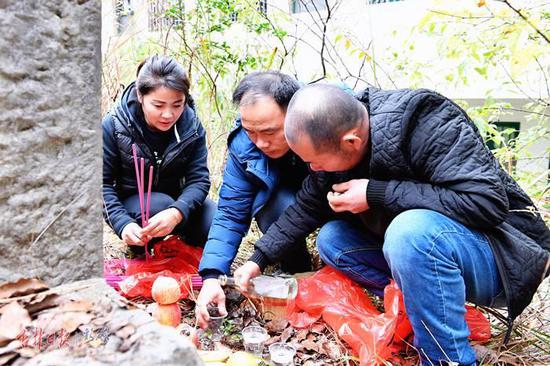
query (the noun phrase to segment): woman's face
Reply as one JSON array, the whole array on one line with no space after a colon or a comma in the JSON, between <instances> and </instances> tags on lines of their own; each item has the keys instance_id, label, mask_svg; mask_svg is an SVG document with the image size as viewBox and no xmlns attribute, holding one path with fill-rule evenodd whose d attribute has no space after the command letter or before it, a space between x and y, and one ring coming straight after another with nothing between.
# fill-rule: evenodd
<instances>
[{"instance_id":1,"label":"woman's face","mask_svg":"<svg viewBox=\"0 0 550 366\"><path fill-rule=\"evenodd\" d=\"M146 122L150 129L157 131L168 131L177 121L183 112L185 104L185 96L183 92L168 88L162 86L143 96L137 96L142 106Z\"/></svg>"}]
</instances>

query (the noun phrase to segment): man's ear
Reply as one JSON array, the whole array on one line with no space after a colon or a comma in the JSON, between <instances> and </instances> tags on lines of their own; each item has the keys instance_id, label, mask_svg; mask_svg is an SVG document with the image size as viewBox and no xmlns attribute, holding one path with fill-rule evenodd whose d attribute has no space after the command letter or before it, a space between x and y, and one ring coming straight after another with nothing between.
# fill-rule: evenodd
<instances>
[{"instance_id":1,"label":"man's ear","mask_svg":"<svg viewBox=\"0 0 550 366\"><path fill-rule=\"evenodd\" d=\"M341 145L343 150L347 152L351 152L352 151L356 152L361 150L364 142L362 137L358 133L357 129L354 129L347 132L342 136L341 141Z\"/></svg>"}]
</instances>

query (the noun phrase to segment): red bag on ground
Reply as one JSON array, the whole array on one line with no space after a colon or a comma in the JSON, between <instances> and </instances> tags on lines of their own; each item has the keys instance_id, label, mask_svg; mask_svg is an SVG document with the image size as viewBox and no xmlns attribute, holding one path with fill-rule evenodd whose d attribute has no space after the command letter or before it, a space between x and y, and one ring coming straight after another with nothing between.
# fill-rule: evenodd
<instances>
[{"instance_id":1,"label":"red bag on ground","mask_svg":"<svg viewBox=\"0 0 550 366\"><path fill-rule=\"evenodd\" d=\"M382 364L389 359L401 365L415 364L416 360L399 358L398 353L407 347L406 340L412 336L412 327L407 317L401 292L393 280L384 290L384 313L379 312L365 293L363 288L336 270L327 266L310 277L298 279L298 294L294 301L290 302L287 309L287 318L292 326L298 328L308 327L321 318L349 345L355 354L360 356L360 366ZM470 340L486 340L490 338L490 324L483 314L471 306L466 306L466 320L471 331Z\"/></svg>"},{"instance_id":2,"label":"red bag on ground","mask_svg":"<svg viewBox=\"0 0 550 366\"><path fill-rule=\"evenodd\" d=\"M476 308L470 305L466 305L466 310L465 319L470 330L470 334L469 339L475 341L484 342L488 341L491 337L491 328L490 323L483 313Z\"/></svg>"},{"instance_id":3,"label":"red bag on ground","mask_svg":"<svg viewBox=\"0 0 550 366\"><path fill-rule=\"evenodd\" d=\"M289 304L288 313L288 319L291 325L297 328L303 328L309 326L322 317L325 322L336 331L339 337L344 340L359 357L361 365L371 365L380 363L390 357L392 352L400 350L404 345L403 341L411 334L412 329L405 314L401 293L393 282L385 290L384 313L380 313L365 293L363 288L339 272L327 266L310 277L298 280L298 294L295 300Z\"/></svg>"},{"instance_id":4,"label":"red bag on ground","mask_svg":"<svg viewBox=\"0 0 550 366\"><path fill-rule=\"evenodd\" d=\"M140 296L151 298L151 291L152 285L158 276L164 276L171 277L177 280L180 285L182 295L180 299L187 297L192 292L191 276L198 274L198 267L202 253L202 249L185 244L178 236L172 236L164 240L155 244L154 251L155 255L147 259L116 259L106 260L104 264L104 276L107 282L116 289L123 295L129 298Z\"/></svg>"}]
</instances>

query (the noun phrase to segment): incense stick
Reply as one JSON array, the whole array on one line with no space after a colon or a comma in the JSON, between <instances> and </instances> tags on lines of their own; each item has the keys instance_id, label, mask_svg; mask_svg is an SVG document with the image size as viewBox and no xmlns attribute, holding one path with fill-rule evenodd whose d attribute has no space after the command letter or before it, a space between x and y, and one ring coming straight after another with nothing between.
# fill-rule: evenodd
<instances>
[{"instance_id":1,"label":"incense stick","mask_svg":"<svg viewBox=\"0 0 550 366\"><path fill-rule=\"evenodd\" d=\"M145 226L145 220L144 199L144 171L145 169L144 164L144 160L143 156L140 160L141 164L140 168L141 188L140 192L139 193L140 204L141 214L142 228L146 227Z\"/></svg>"}]
</instances>

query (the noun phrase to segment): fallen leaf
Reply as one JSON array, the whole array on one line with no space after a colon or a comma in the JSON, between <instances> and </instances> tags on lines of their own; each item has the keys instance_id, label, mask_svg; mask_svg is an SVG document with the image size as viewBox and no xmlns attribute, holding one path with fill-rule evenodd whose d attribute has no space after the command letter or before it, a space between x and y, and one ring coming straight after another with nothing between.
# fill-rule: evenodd
<instances>
[{"instance_id":1,"label":"fallen leaf","mask_svg":"<svg viewBox=\"0 0 550 366\"><path fill-rule=\"evenodd\" d=\"M5 354L10 353L14 351L22 346L22 342L19 340L15 340L11 342L6 346L4 347L0 347L0 356Z\"/></svg>"},{"instance_id":2,"label":"fallen leaf","mask_svg":"<svg viewBox=\"0 0 550 366\"><path fill-rule=\"evenodd\" d=\"M109 329L112 331L116 331L125 326L129 323L129 319L127 318L115 318L110 320L109 319L108 325L107 323Z\"/></svg>"},{"instance_id":3,"label":"fallen leaf","mask_svg":"<svg viewBox=\"0 0 550 366\"><path fill-rule=\"evenodd\" d=\"M297 352L302 352L304 349L303 345L300 343L294 342L290 342L291 345L295 348Z\"/></svg>"},{"instance_id":4,"label":"fallen leaf","mask_svg":"<svg viewBox=\"0 0 550 366\"><path fill-rule=\"evenodd\" d=\"M60 298L59 295L50 293L51 294L39 294L34 298L29 301L30 302L25 303L25 307L31 315L43 310L51 308L59 305Z\"/></svg>"},{"instance_id":5,"label":"fallen leaf","mask_svg":"<svg viewBox=\"0 0 550 366\"><path fill-rule=\"evenodd\" d=\"M285 342L291 337L294 332L294 329L291 327L287 327L281 334L281 342Z\"/></svg>"},{"instance_id":6,"label":"fallen leaf","mask_svg":"<svg viewBox=\"0 0 550 366\"><path fill-rule=\"evenodd\" d=\"M315 341L317 337L315 334L311 333L309 333L306 337L306 339L311 341Z\"/></svg>"},{"instance_id":7,"label":"fallen leaf","mask_svg":"<svg viewBox=\"0 0 550 366\"><path fill-rule=\"evenodd\" d=\"M304 363L304 366L322 366L326 363L322 360L309 360Z\"/></svg>"},{"instance_id":8,"label":"fallen leaf","mask_svg":"<svg viewBox=\"0 0 550 366\"><path fill-rule=\"evenodd\" d=\"M266 345L266 347L274 343L281 341L281 336L279 335L269 338L264 344L265 347Z\"/></svg>"},{"instance_id":9,"label":"fallen leaf","mask_svg":"<svg viewBox=\"0 0 550 366\"><path fill-rule=\"evenodd\" d=\"M82 300L78 300L80 301L72 301L65 303L61 304L58 308L59 313L60 312L86 312L90 311L93 307L93 303L88 301Z\"/></svg>"},{"instance_id":10,"label":"fallen leaf","mask_svg":"<svg viewBox=\"0 0 550 366\"><path fill-rule=\"evenodd\" d=\"M314 357L312 356L314 355L306 353L302 352L297 352L296 355L302 362L302 363Z\"/></svg>"},{"instance_id":11,"label":"fallen leaf","mask_svg":"<svg viewBox=\"0 0 550 366\"><path fill-rule=\"evenodd\" d=\"M297 333L295 337L295 340L299 342L300 341L304 340L309 333L309 330L307 329L300 329Z\"/></svg>"},{"instance_id":12,"label":"fallen leaf","mask_svg":"<svg viewBox=\"0 0 550 366\"><path fill-rule=\"evenodd\" d=\"M2 308L3 312L0 318L0 345L1 345L16 338L26 326L31 323L31 319L27 310L15 301L13 301Z\"/></svg>"},{"instance_id":13,"label":"fallen leaf","mask_svg":"<svg viewBox=\"0 0 550 366\"><path fill-rule=\"evenodd\" d=\"M314 352L319 353L319 348L317 344L312 340L305 340L300 344L307 350L309 350Z\"/></svg>"},{"instance_id":14,"label":"fallen leaf","mask_svg":"<svg viewBox=\"0 0 550 366\"><path fill-rule=\"evenodd\" d=\"M334 342L324 342L322 345L322 349L326 352L323 352L333 360L337 360L341 358L342 356L342 352L340 346Z\"/></svg>"},{"instance_id":15,"label":"fallen leaf","mask_svg":"<svg viewBox=\"0 0 550 366\"><path fill-rule=\"evenodd\" d=\"M17 355L16 353L13 353L1 356L0 357L0 366L7 365L13 358L17 357Z\"/></svg>"},{"instance_id":16,"label":"fallen leaf","mask_svg":"<svg viewBox=\"0 0 550 366\"><path fill-rule=\"evenodd\" d=\"M135 333L136 329L132 324L128 324L116 332L116 335L121 338L124 339L128 338L130 336Z\"/></svg>"},{"instance_id":17,"label":"fallen leaf","mask_svg":"<svg viewBox=\"0 0 550 366\"><path fill-rule=\"evenodd\" d=\"M310 331L316 333L321 334L326 328L325 324L323 323L316 323L311 327Z\"/></svg>"},{"instance_id":18,"label":"fallen leaf","mask_svg":"<svg viewBox=\"0 0 550 366\"><path fill-rule=\"evenodd\" d=\"M101 326L107 323L110 319L107 317L98 317L93 320L93 325L97 326Z\"/></svg>"},{"instance_id":19,"label":"fallen leaf","mask_svg":"<svg viewBox=\"0 0 550 366\"><path fill-rule=\"evenodd\" d=\"M69 333L74 332L80 325L87 324L94 318L94 315L83 312L66 312L62 313L54 312L48 312L40 315L37 320L38 326L43 331L44 335L48 335L55 334L62 331Z\"/></svg>"},{"instance_id":20,"label":"fallen leaf","mask_svg":"<svg viewBox=\"0 0 550 366\"><path fill-rule=\"evenodd\" d=\"M118 350L117 351L122 353L126 352L131 348L135 341L135 340L130 337L122 342L118 348Z\"/></svg>"},{"instance_id":21,"label":"fallen leaf","mask_svg":"<svg viewBox=\"0 0 550 366\"><path fill-rule=\"evenodd\" d=\"M36 356L36 355L40 353L40 350L37 348L25 347L17 350L16 353L25 358L32 358Z\"/></svg>"},{"instance_id":22,"label":"fallen leaf","mask_svg":"<svg viewBox=\"0 0 550 366\"><path fill-rule=\"evenodd\" d=\"M328 356L327 351L325 348L328 342L326 338L322 339L318 339L316 343L318 347L319 351L319 355L320 354Z\"/></svg>"},{"instance_id":23,"label":"fallen leaf","mask_svg":"<svg viewBox=\"0 0 550 366\"><path fill-rule=\"evenodd\" d=\"M520 359L512 354L508 354L505 352L500 353L481 344L473 344L472 346L476 354L476 359L483 361L479 364L503 364L518 365L522 364Z\"/></svg>"},{"instance_id":24,"label":"fallen leaf","mask_svg":"<svg viewBox=\"0 0 550 366\"><path fill-rule=\"evenodd\" d=\"M7 283L0 285L0 299L5 299L17 296L22 296L46 290L48 287L46 284L39 280L35 279L29 279L23 278L15 282Z\"/></svg>"},{"instance_id":25,"label":"fallen leaf","mask_svg":"<svg viewBox=\"0 0 550 366\"><path fill-rule=\"evenodd\" d=\"M278 320L273 320L269 322L265 325L266 330L271 333L278 333L283 331L288 325L288 321L285 319L276 319Z\"/></svg>"}]
</instances>

